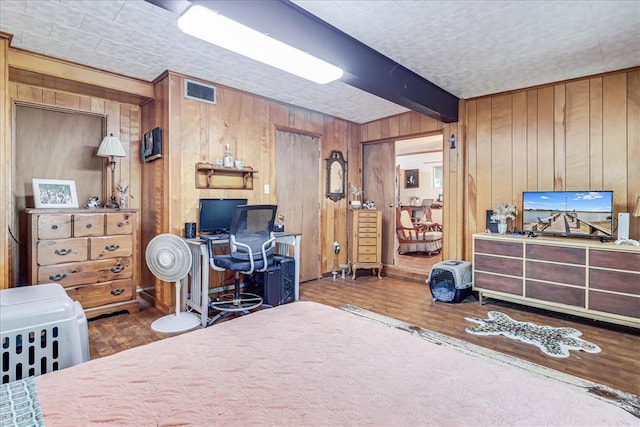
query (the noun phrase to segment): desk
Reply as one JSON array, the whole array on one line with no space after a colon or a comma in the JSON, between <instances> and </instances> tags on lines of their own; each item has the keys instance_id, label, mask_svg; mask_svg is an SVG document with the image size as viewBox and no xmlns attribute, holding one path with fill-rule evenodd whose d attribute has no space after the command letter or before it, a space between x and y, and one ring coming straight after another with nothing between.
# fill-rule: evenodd
<instances>
[{"instance_id":1,"label":"desk","mask_svg":"<svg viewBox=\"0 0 640 427\"><path fill-rule=\"evenodd\" d=\"M194 239L185 239L190 249L192 256L192 265L182 289L183 310L192 310L200 313L202 327L206 327L208 321L209 299L209 254L206 240L198 238ZM294 293L295 302L299 300L300 255L301 233L285 233L275 233L276 241L276 252L279 254L289 256L291 246L294 250L295 270ZM213 240L212 244L217 246L228 245L228 239L220 240Z\"/></svg>"}]
</instances>

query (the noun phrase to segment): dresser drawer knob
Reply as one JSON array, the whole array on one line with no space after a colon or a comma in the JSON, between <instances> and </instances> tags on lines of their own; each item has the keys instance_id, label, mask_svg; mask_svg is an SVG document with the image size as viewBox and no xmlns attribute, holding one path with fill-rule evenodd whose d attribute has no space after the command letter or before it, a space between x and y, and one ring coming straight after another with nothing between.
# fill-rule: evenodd
<instances>
[{"instance_id":1,"label":"dresser drawer knob","mask_svg":"<svg viewBox=\"0 0 640 427\"><path fill-rule=\"evenodd\" d=\"M110 251L114 251L118 250L120 246L116 244L111 244L113 245L109 245L105 246L105 250Z\"/></svg>"},{"instance_id":2,"label":"dresser drawer knob","mask_svg":"<svg viewBox=\"0 0 640 427\"><path fill-rule=\"evenodd\" d=\"M73 251L70 249L59 249L54 251L55 254L61 256L65 256L71 253Z\"/></svg>"},{"instance_id":3,"label":"dresser drawer knob","mask_svg":"<svg viewBox=\"0 0 640 427\"><path fill-rule=\"evenodd\" d=\"M56 230L58 229L58 226L57 225L53 225L52 224L51 229Z\"/></svg>"},{"instance_id":4,"label":"dresser drawer knob","mask_svg":"<svg viewBox=\"0 0 640 427\"><path fill-rule=\"evenodd\" d=\"M49 276L49 279L53 281L59 281L64 280L67 276L67 274L63 274L65 273L61 274L53 275Z\"/></svg>"},{"instance_id":5,"label":"dresser drawer knob","mask_svg":"<svg viewBox=\"0 0 640 427\"><path fill-rule=\"evenodd\" d=\"M124 225L124 223L122 222L118 222L117 225L117 227L122 228Z\"/></svg>"},{"instance_id":6,"label":"dresser drawer knob","mask_svg":"<svg viewBox=\"0 0 640 427\"><path fill-rule=\"evenodd\" d=\"M90 224L86 224L86 228L89 229L91 229L93 225L94 224L88 223Z\"/></svg>"},{"instance_id":7,"label":"dresser drawer knob","mask_svg":"<svg viewBox=\"0 0 640 427\"><path fill-rule=\"evenodd\" d=\"M124 270L124 266L123 265L119 265L115 267L113 267L109 270L114 273L119 273L123 271Z\"/></svg>"},{"instance_id":8,"label":"dresser drawer knob","mask_svg":"<svg viewBox=\"0 0 640 427\"><path fill-rule=\"evenodd\" d=\"M117 289L113 289L110 293L115 296L118 296L124 293L125 289L123 288L119 288Z\"/></svg>"}]
</instances>

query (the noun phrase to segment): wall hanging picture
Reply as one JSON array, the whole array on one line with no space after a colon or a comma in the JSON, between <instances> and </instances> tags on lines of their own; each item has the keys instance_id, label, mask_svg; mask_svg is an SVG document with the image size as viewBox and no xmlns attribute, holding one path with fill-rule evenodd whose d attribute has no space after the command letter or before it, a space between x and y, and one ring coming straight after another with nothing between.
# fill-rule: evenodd
<instances>
[{"instance_id":1,"label":"wall hanging picture","mask_svg":"<svg viewBox=\"0 0 640 427\"><path fill-rule=\"evenodd\" d=\"M160 128L157 127L150 131L144 134L142 149L142 156L145 162L148 162L162 157L162 133Z\"/></svg>"},{"instance_id":2,"label":"wall hanging picture","mask_svg":"<svg viewBox=\"0 0 640 427\"><path fill-rule=\"evenodd\" d=\"M35 179L32 180L33 188L34 202L35 208L78 208L78 202L75 181L69 180Z\"/></svg>"},{"instance_id":3,"label":"wall hanging picture","mask_svg":"<svg viewBox=\"0 0 640 427\"><path fill-rule=\"evenodd\" d=\"M412 169L410 170L406 170L405 173L405 188L418 188L419 186L419 169Z\"/></svg>"}]
</instances>

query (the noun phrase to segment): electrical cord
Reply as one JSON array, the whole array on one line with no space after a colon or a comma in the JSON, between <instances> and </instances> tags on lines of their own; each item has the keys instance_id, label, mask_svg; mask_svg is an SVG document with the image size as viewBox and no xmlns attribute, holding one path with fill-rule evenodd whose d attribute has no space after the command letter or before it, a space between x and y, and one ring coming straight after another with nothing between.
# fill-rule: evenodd
<instances>
[{"instance_id":1,"label":"electrical cord","mask_svg":"<svg viewBox=\"0 0 640 427\"><path fill-rule=\"evenodd\" d=\"M26 245L25 245L18 240L13 234L10 226L7 226L8 230L9 233L12 239L21 247L26 250L27 249Z\"/></svg>"}]
</instances>

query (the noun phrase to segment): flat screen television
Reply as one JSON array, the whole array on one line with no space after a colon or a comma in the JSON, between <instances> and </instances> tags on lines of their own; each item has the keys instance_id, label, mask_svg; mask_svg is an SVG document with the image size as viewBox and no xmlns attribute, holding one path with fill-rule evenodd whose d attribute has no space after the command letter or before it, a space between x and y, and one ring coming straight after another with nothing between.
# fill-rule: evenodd
<instances>
[{"instance_id":1,"label":"flat screen television","mask_svg":"<svg viewBox=\"0 0 640 427\"><path fill-rule=\"evenodd\" d=\"M247 199L228 199L220 198L216 199L210 198L203 198L199 200L199 230L200 234L216 234L229 233L229 230L236 206L247 204Z\"/></svg>"},{"instance_id":2,"label":"flat screen television","mask_svg":"<svg viewBox=\"0 0 640 427\"><path fill-rule=\"evenodd\" d=\"M523 206L522 210L523 228L523 233L583 237L591 237L603 239L613 238L613 191L551 191L547 192L539 191L537 192L523 192Z\"/></svg>"}]
</instances>

